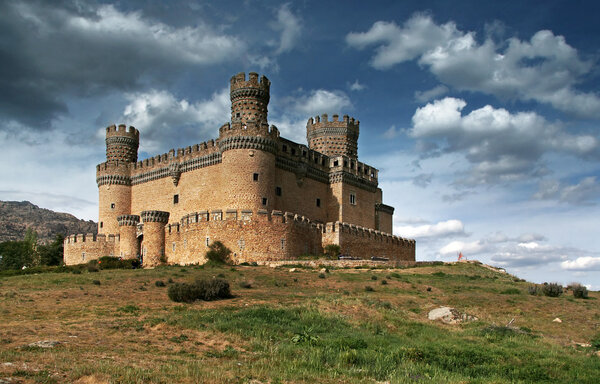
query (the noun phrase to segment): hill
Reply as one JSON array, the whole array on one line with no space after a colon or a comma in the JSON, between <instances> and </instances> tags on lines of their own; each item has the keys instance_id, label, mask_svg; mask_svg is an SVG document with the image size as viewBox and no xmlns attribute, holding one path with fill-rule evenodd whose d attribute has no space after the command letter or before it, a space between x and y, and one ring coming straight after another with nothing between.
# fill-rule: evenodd
<instances>
[{"instance_id":1,"label":"hill","mask_svg":"<svg viewBox=\"0 0 600 384\"><path fill-rule=\"evenodd\" d=\"M23 276L0 277L0 378L21 383L283 383L576 383L596 383L600 373L600 360L595 349L600 347L600 293L591 291L589 299L576 299L568 293L556 298L528 295L529 282L475 264L461 263L398 269L333 269L329 272L291 266L276 268L244 266L173 266L142 270L103 270L93 273L47 273ZM170 302L166 290L173 283L213 277L225 278L231 283L233 299L185 304ZM427 319L429 311L440 306L450 306L479 319L453 325Z\"/></svg>"},{"instance_id":2,"label":"hill","mask_svg":"<svg viewBox=\"0 0 600 384\"><path fill-rule=\"evenodd\" d=\"M61 213L39 207L27 201L18 202L14 201L0 201L0 242L22 240L28 227L34 230L38 233L38 239L42 242L52 241L57 234L67 235L79 233L97 233L97 224L92 221L81 220L70 214L66 213Z\"/></svg>"}]
</instances>

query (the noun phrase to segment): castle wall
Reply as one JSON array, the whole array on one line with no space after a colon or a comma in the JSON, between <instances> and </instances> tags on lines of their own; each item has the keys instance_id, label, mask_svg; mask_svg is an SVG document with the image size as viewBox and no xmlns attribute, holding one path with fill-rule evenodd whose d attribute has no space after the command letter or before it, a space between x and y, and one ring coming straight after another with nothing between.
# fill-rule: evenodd
<instances>
[{"instance_id":1,"label":"castle wall","mask_svg":"<svg viewBox=\"0 0 600 384\"><path fill-rule=\"evenodd\" d=\"M372 256L387 258L392 261L415 261L415 241L401 238L390 234L346 223L337 222L335 223L327 223L323 235L323 247L329 244L336 244L340 246L342 254L369 260Z\"/></svg>"},{"instance_id":2,"label":"castle wall","mask_svg":"<svg viewBox=\"0 0 600 384\"><path fill-rule=\"evenodd\" d=\"M120 241L118 236L108 235L80 234L66 237L64 241L64 264L69 265L83 264L93 260L98 259L103 256L112 256L118 254Z\"/></svg>"},{"instance_id":3,"label":"castle wall","mask_svg":"<svg viewBox=\"0 0 600 384\"><path fill-rule=\"evenodd\" d=\"M272 185L272 189L281 188L281 196L275 196L275 202L274 209L284 211L296 212L301 215L311 218L311 220L324 223L330 220L328 214L329 194L329 185L307 177L300 178L294 173L280 169L276 169L275 183ZM320 199L320 207L317 206L316 198Z\"/></svg>"},{"instance_id":4,"label":"castle wall","mask_svg":"<svg viewBox=\"0 0 600 384\"><path fill-rule=\"evenodd\" d=\"M317 254L322 252L321 241L322 227L299 215L277 211L269 213L265 210L247 210L225 209L221 220L215 220L213 215L202 213L196 213L186 216L180 223L168 225L165 229L165 253L169 263L184 264L201 263L205 262L205 253L209 250L208 245L215 241L220 241L232 251L232 257L235 262L279 260L294 258L304 254Z\"/></svg>"}]
</instances>

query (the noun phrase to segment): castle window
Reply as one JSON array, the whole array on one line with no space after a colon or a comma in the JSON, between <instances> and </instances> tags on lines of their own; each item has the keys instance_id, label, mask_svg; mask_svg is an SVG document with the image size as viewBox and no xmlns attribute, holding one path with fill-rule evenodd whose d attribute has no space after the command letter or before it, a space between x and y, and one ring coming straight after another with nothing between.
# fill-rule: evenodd
<instances>
[{"instance_id":1,"label":"castle window","mask_svg":"<svg viewBox=\"0 0 600 384\"><path fill-rule=\"evenodd\" d=\"M245 241L243 239L239 239L241 240L238 240L238 245L241 251L242 250L245 248Z\"/></svg>"},{"instance_id":2,"label":"castle window","mask_svg":"<svg viewBox=\"0 0 600 384\"><path fill-rule=\"evenodd\" d=\"M316 206L319 207L321 206L321 202L320 198L317 198L316 201Z\"/></svg>"},{"instance_id":3,"label":"castle window","mask_svg":"<svg viewBox=\"0 0 600 384\"><path fill-rule=\"evenodd\" d=\"M103 222L100 222L100 228L103 228Z\"/></svg>"},{"instance_id":4,"label":"castle window","mask_svg":"<svg viewBox=\"0 0 600 384\"><path fill-rule=\"evenodd\" d=\"M323 166L325 166L325 159L322 159L321 164Z\"/></svg>"},{"instance_id":5,"label":"castle window","mask_svg":"<svg viewBox=\"0 0 600 384\"><path fill-rule=\"evenodd\" d=\"M210 238L208 237L206 237L206 241L205 242L207 247L208 247L210 242Z\"/></svg>"},{"instance_id":6,"label":"castle window","mask_svg":"<svg viewBox=\"0 0 600 384\"><path fill-rule=\"evenodd\" d=\"M294 148L291 149L291 154L294 155L295 155L296 152Z\"/></svg>"},{"instance_id":7,"label":"castle window","mask_svg":"<svg viewBox=\"0 0 600 384\"><path fill-rule=\"evenodd\" d=\"M276 190L275 191L277 196L282 196L282 188L280 187L276 187Z\"/></svg>"},{"instance_id":8,"label":"castle window","mask_svg":"<svg viewBox=\"0 0 600 384\"><path fill-rule=\"evenodd\" d=\"M264 197L262 199L262 205L265 206L267 205L267 199L268 198Z\"/></svg>"},{"instance_id":9,"label":"castle window","mask_svg":"<svg viewBox=\"0 0 600 384\"><path fill-rule=\"evenodd\" d=\"M354 169L354 165L355 165L353 161L352 162L351 160L350 165L351 163L350 168Z\"/></svg>"},{"instance_id":10,"label":"castle window","mask_svg":"<svg viewBox=\"0 0 600 384\"><path fill-rule=\"evenodd\" d=\"M175 252L176 248L176 244L174 241L172 244L172 251Z\"/></svg>"},{"instance_id":11,"label":"castle window","mask_svg":"<svg viewBox=\"0 0 600 384\"><path fill-rule=\"evenodd\" d=\"M308 156L307 155L307 151L303 150L302 155L304 157Z\"/></svg>"},{"instance_id":12,"label":"castle window","mask_svg":"<svg viewBox=\"0 0 600 384\"><path fill-rule=\"evenodd\" d=\"M238 113L240 112L236 113L236 117L239 118L240 118L240 113Z\"/></svg>"},{"instance_id":13,"label":"castle window","mask_svg":"<svg viewBox=\"0 0 600 384\"><path fill-rule=\"evenodd\" d=\"M110 206L111 209L114 209L115 207L115 203L111 203Z\"/></svg>"},{"instance_id":14,"label":"castle window","mask_svg":"<svg viewBox=\"0 0 600 384\"><path fill-rule=\"evenodd\" d=\"M253 181L258 181L259 179L259 175L258 173L254 173L253 176Z\"/></svg>"},{"instance_id":15,"label":"castle window","mask_svg":"<svg viewBox=\"0 0 600 384\"><path fill-rule=\"evenodd\" d=\"M348 165L348 163L345 159L344 161L344 167L347 167Z\"/></svg>"},{"instance_id":16,"label":"castle window","mask_svg":"<svg viewBox=\"0 0 600 384\"><path fill-rule=\"evenodd\" d=\"M85 252L82 252L82 261L85 260Z\"/></svg>"},{"instance_id":17,"label":"castle window","mask_svg":"<svg viewBox=\"0 0 600 384\"><path fill-rule=\"evenodd\" d=\"M173 197L173 204L178 204L179 202L179 195L177 194L176 193Z\"/></svg>"},{"instance_id":18,"label":"castle window","mask_svg":"<svg viewBox=\"0 0 600 384\"><path fill-rule=\"evenodd\" d=\"M339 166L339 161L337 160L334 161L334 165L335 167Z\"/></svg>"},{"instance_id":19,"label":"castle window","mask_svg":"<svg viewBox=\"0 0 600 384\"><path fill-rule=\"evenodd\" d=\"M351 205L356 205L356 197L355 193L350 193L349 198L349 199Z\"/></svg>"},{"instance_id":20,"label":"castle window","mask_svg":"<svg viewBox=\"0 0 600 384\"><path fill-rule=\"evenodd\" d=\"M284 250L285 248L285 240L283 237L281 240L281 249Z\"/></svg>"},{"instance_id":21,"label":"castle window","mask_svg":"<svg viewBox=\"0 0 600 384\"><path fill-rule=\"evenodd\" d=\"M282 150L283 152L287 152L287 145L283 144L285 145L282 145Z\"/></svg>"}]
</instances>

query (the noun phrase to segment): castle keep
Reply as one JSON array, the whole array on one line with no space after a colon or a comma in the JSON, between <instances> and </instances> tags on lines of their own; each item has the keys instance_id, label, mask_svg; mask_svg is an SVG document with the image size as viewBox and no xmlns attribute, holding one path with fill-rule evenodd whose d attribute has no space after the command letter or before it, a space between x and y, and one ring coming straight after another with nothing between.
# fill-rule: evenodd
<instances>
[{"instance_id":1,"label":"castle keep","mask_svg":"<svg viewBox=\"0 0 600 384\"><path fill-rule=\"evenodd\" d=\"M219 127L219 138L139 161L137 157L140 135L134 127L111 126L106 129L106 161L96 167L96 178L99 190L99 215L98 234L74 235L64 239L64 260L66 264L78 264L107 255L135 258L142 254L143 266L154 266L162 262L181 264L202 263L209 244L218 240L230 248L235 262L289 260L304 254L320 254L329 243L339 245L343 254L361 258L384 257L394 261L415 261L415 241L392 235L392 216L395 209L382 203L382 192L378 185L378 169L358 161L359 122L355 118L323 115L307 121L307 146L282 138L276 126L269 126L267 118L271 82L264 76L240 73L232 77L230 82L231 122Z\"/></svg>"}]
</instances>

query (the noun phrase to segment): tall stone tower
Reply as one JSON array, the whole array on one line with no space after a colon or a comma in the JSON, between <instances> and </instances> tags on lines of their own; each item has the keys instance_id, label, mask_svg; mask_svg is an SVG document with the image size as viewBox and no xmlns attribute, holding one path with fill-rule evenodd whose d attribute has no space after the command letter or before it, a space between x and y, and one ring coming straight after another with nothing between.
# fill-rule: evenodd
<instances>
[{"instance_id":1,"label":"tall stone tower","mask_svg":"<svg viewBox=\"0 0 600 384\"><path fill-rule=\"evenodd\" d=\"M228 189L226 206L232 208L261 209L273 209L273 203L275 190L274 186L275 154L277 150L279 131L273 126L269 128L268 119L268 105L270 97L270 82L264 75L259 79L258 73L250 72L248 80L243 72L232 77L230 83L231 115L231 122L220 127L218 144L222 155L222 164L224 171L220 173L223 179L221 185L227 185Z\"/></svg>"},{"instance_id":2,"label":"tall stone tower","mask_svg":"<svg viewBox=\"0 0 600 384\"><path fill-rule=\"evenodd\" d=\"M259 79L258 74L254 72L250 72L248 81L245 81L245 73L239 73L231 78L230 85L231 113L231 120L232 124L239 123L243 124L254 123L258 125L264 124L268 124L267 116L269 112L267 108L270 98L270 82L264 75Z\"/></svg>"},{"instance_id":3,"label":"tall stone tower","mask_svg":"<svg viewBox=\"0 0 600 384\"><path fill-rule=\"evenodd\" d=\"M137 155L139 144L139 131L133 127L128 128L124 125L106 127L106 162L97 166L97 182L99 190L99 215L98 234L119 234L119 223L117 217L130 214L131 206L131 185L130 172L131 164L137 161Z\"/></svg>"},{"instance_id":4,"label":"tall stone tower","mask_svg":"<svg viewBox=\"0 0 600 384\"><path fill-rule=\"evenodd\" d=\"M359 121L346 115L343 116L343 120L339 121L339 115L333 115L333 120L329 122L327 114L324 114L320 117L310 118L307 123L307 140L310 148L329 156L333 157L341 155L357 159L357 142L359 134Z\"/></svg>"}]
</instances>

